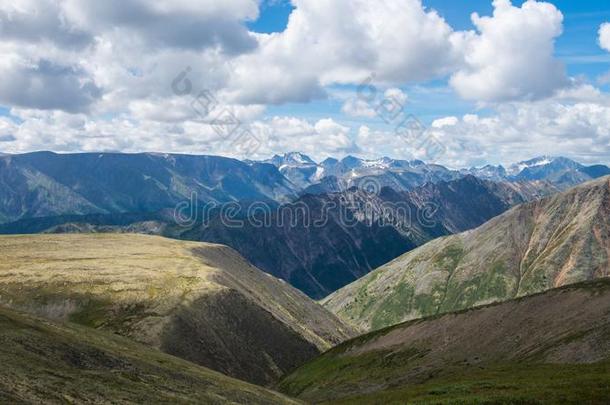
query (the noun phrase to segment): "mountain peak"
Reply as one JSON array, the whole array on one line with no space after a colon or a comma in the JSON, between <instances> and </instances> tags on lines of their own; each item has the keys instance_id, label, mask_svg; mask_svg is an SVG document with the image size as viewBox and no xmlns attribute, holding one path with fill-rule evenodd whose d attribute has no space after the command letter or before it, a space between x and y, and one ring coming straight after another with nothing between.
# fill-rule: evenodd
<instances>
[{"instance_id":1,"label":"mountain peak","mask_svg":"<svg viewBox=\"0 0 610 405\"><path fill-rule=\"evenodd\" d=\"M322 167L323 166L328 166L335 165L340 162L335 158L330 157L321 162Z\"/></svg>"},{"instance_id":2,"label":"mountain peak","mask_svg":"<svg viewBox=\"0 0 610 405\"><path fill-rule=\"evenodd\" d=\"M393 163L398 162L388 157L383 157L376 159L363 159L350 155L349 155L341 160L341 164L347 169L362 168L381 168L386 169L390 167Z\"/></svg>"},{"instance_id":3,"label":"mountain peak","mask_svg":"<svg viewBox=\"0 0 610 405\"><path fill-rule=\"evenodd\" d=\"M510 165L507 171L509 175L516 175L520 174L523 170L528 169L534 167L545 166L552 163L556 158L552 156L543 155L538 157L516 163Z\"/></svg>"},{"instance_id":4,"label":"mountain peak","mask_svg":"<svg viewBox=\"0 0 610 405\"><path fill-rule=\"evenodd\" d=\"M362 161L363 160L359 158L352 155L348 155L341 160L342 163L358 163Z\"/></svg>"},{"instance_id":5,"label":"mountain peak","mask_svg":"<svg viewBox=\"0 0 610 405\"><path fill-rule=\"evenodd\" d=\"M518 162L521 163L532 165L539 165L551 163L556 159L559 157L548 155L540 155L542 156L535 157L531 159L524 161Z\"/></svg>"},{"instance_id":6,"label":"mountain peak","mask_svg":"<svg viewBox=\"0 0 610 405\"><path fill-rule=\"evenodd\" d=\"M278 167L285 166L307 166L316 165L316 162L314 161L308 156L300 152L291 152L281 155L274 155L270 160L264 161L273 164Z\"/></svg>"},{"instance_id":7,"label":"mountain peak","mask_svg":"<svg viewBox=\"0 0 610 405\"><path fill-rule=\"evenodd\" d=\"M300 152L291 152L284 155L284 159L291 160L295 162L302 163L315 164L315 162L308 156Z\"/></svg>"}]
</instances>

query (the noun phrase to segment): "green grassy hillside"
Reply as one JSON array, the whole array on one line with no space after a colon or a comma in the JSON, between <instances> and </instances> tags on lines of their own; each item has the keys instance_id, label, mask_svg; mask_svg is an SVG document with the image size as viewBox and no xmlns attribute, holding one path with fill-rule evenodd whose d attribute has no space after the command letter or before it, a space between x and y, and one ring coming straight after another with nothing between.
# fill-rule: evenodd
<instances>
[{"instance_id":1,"label":"green grassy hillside","mask_svg":"<svg viewBox=\"0 0 610 405\"><path fill-rule=\"evenodd\" d=\"M13 404L30 403L59 404L82 403L111 404L152 403L259 404L288 404L297 402L277 393L227 377L221 374L136 343L126 338L77 325L56 323L0 307L0 402Z\"/></svg>"},{"instance_id":2,"label":"green grassy hillside","mask_svg":"<svg viewBox=\"0 0 610 405\"><path fill-rule=\"evenodd\" d=\"M325 309L285 283L254 268L233 250L219 245L177 241L153 236L100 234L96 235L48 235L0 237L0 304L51 319L67 321L120 334L163 351L243 380L266 385L336 344L354 335L352 330Z\"/></svg>"},{"instance_id":3,"label":"green grassy hillside","mask_svg":"<svg viewBox=\"0 0 610 405\"><path fill-rule=\"evenodd\" d=\"M311 402L356 403L517 403L521 404L542 403L606 403L610 395L610 279L584 284L578 284L499 304L412 321L365 335L342 344L300 368L282 380L279 387L282 392Z\"/></svg>"},{"instance_id":4,"label":"green grassy hillside","mask_svg":"<svg viewBox=\"0 0 610 405\"><path fill-rule=\"evenodd\" d=\"M517 207L474 230L433 241L385 265L363 278L336 292L323 301L324 305L345 320L365 329L378 329L409 320L510 299L578 282L610 276L610 178L606 177L583 185L549 198Z\"/></svg>"}]
</instances>

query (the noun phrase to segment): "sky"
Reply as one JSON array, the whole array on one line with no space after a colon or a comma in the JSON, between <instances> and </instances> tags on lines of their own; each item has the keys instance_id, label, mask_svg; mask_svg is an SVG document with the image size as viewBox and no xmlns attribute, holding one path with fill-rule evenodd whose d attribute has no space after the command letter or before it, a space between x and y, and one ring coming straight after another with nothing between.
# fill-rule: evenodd
<instances>
[{"instance_id":1,"label":"sky","mask_svg":"<svg viewBox=\"0 0 610 405\"><path fill-rule=\"evenodd\" d=\"M563 155L585 163L610 163L610 2L596 1L473 0L466 2L443 0L261 0L156 0L109 0L101 3L82 0L0 0L0 152L19 153L40 150L63 152L163 152L224 155L238 158L259 159L298 150L317 160L352 155L373 159L383 156L404 159L420 159L457 167L516 162L541 155Z\"/></svg>"}]
</instances>

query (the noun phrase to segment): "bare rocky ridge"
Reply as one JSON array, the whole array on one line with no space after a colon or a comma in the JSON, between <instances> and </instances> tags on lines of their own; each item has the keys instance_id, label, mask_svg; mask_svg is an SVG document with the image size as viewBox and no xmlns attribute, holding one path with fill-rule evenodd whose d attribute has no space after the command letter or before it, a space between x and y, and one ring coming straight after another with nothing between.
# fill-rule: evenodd
<instances>
[{"instance_id":1,"label":"bare rocky ridge","mask_svg":"<svg viewBox=\"0 0 610 405\"><path fill-rule=\"evenodd\" d=\"M471 231L435 240L402 256L324 299L324 305L344 319L360 327L377 329L404 321L518 297L582 281L610 276L610 178L606 177L574 188L566 192L538 201L521 205Z\"/></svg>"},{"instance_id":2,"label":"bare rocky ridge","mask_svg":"<svg viewBox=\"0 0 610 405\"><path fill-rule=\"evenodd\" d=\"M98 234L94 235L51 235L0 237L0 302L5 305L51 319L66 320L119 334L234 377L261 384L267 384L321 352L354 335L353 329L346 326L332 314L297 290L250 265L235 251L225 246L172 240L159 237L138 235Z\"/></svg>"},{"instance_id":3,"label":"bare rocky ridge","mask_svg":"<svg viewBox=\"0 0 610 405\"><path fill-rule=\"evenodd\" d=\"M311 402L336 401L343 398L344 403L397 403L406 398L413 402L452 403L576 403L604 403L610 393L610 278L569 286L493 305L411 321L365 335L344 343L295 371L280 383L282 391Z\"/></svg>"}]
</instances>

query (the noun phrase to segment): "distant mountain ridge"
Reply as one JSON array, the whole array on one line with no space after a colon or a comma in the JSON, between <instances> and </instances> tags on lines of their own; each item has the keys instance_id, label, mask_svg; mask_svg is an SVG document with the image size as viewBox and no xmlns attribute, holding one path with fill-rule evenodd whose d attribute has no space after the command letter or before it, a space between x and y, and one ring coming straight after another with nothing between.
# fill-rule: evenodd
<instances>
[{"instance_id":1,"label":"distant mountain ridge","mask_svg":"<svg viewBox=\"0 0 610 405\"><path fill-rule=\"evenodd\" d=\"M302 186L304 190L302 194L309 193L320 194L330 192L344 191L352 187L359 187L363 180L373 184L379 189L383 187L391 187L398 191L408 190L428 182L449 181L461 177L459 172L450 170L440 165L426 164L421 161L396 160L386 157L374 160L361 159L353 156L348 156L340 160L329 158L320 163L315 163L311 158L296 152L280 156L276 155L273 159L263 162L275 164L279 171L294 183Z\"/></svg>"},{"instance_id":2,"label":"distant mountain ridge","mask_svg":"<svg viewBox=\"0 0 610 405\"><path fill-rule=\"evenodd\" d=\"M506 169L502 166L493 166L489 165L479 168L474 168L462 170L461 172L474 175L481 178L496 181L522 181L541 180L548 181L561 189L566 189L575 185L610 174L610 168L602 165L586 166L564 157L541 156L533 159L513 164Z\"/></svg>"},{"instance_id":3,"label":"distant mountain ridge","mask_svg":"<svg viewBox=\"0 0 610 405\"><path fill-rule=\"evenodd\" d=\"M498 182L547 181L563 189L606 175L610 175L610 168L603 165L586 166L564 157L543 156L513 164L508 167L488 165L482 167L458 170L452 170L440 165L426 163L419 160L398 160L385 157L373 160L362 159L352 156L348 156L340 160L329 158L320 163L316 163L307 156L297 152L293 152L281 156L277 155L265 162L273 164L290 180L302 186L308 186L304 192L317 193L334 192L356 186L363 180L376 181L380 187L391 187L397 190L409 190L428 182L449 181L469 174L484 179Z\"/></svg>"},{"instance_id":4,"label":"distant mountain ridge","mask_svg":"<svg viewBox=\"0 0 610 405\"><path fill-rule=\"evenodd\" d=\"M428 183L456 180L468 175L498 182L511 182L544 181L563 189L610 173L610 168L602 165L585 166L565 158L542 157L514 165L507 170L500 166L489 166L458 171L416 160L409 161L386 158L367 160L349 156L340 160L329 158L318 164L302 153L295 152L276 156L264 162L242 161L216 156L202 156L152 153L127 154L119 153L96 153L58 154L47 151L13 155L0 155L0 224L24 219L60 215L80 215L155 212L164 209L173 208L178 204L195 200L198 204L256 201L277 204L292 202L306 194L325 194L345 191L353 187L379 192L384 186L399 191L408 191Z\"/></svg>"},{"instance_id":5,"label":"distant mountain ridge","mask_svg":"<svg viewBox=\"0 0 610 405\"><path fill-rule=\"evenodd\" d=\"M61 154L38 152L20 155L9 155L0 157L0 222L11 222L19 219L57 215L138 212L153 212L165 208L175 207L179 203L195 198L203 203L214 202L223 203L233 201L288 201L294 198L299 190L276 170L274 165L259 163L248 164L234 159L212 156L196 156L146 153L138 154L105 153Z\"/></svg>"}]
</instances>

